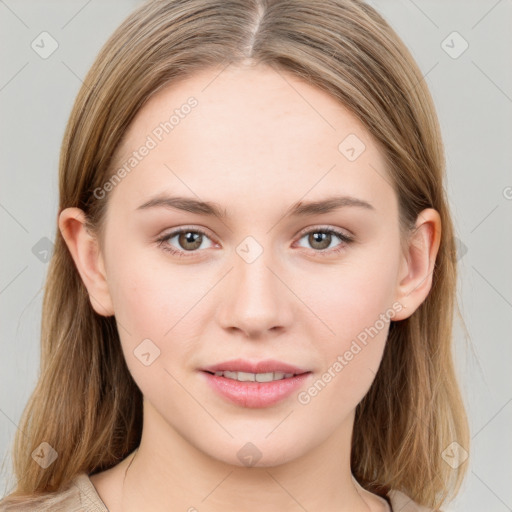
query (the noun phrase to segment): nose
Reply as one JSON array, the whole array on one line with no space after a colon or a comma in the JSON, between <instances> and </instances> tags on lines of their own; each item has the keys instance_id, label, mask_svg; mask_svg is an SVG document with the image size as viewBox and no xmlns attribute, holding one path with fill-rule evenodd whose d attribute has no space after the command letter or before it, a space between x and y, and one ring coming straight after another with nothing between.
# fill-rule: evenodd
<instances>
[{"instance_id":1,"label":"nose","mask_svg":"<svg viewBox=\"0 0 512 512\"><path fill-rule=\"evenodd\" d=\"M266 336L271 332L278 332L288 328L291 324L293 307L291 303L294 294L288 289L281 267L271 257L271 250L264 249L262 253L253 260L237 253L233 255L233 268L220 292L220 304L217 310L219 322L224 329L234 331L239 331L249 338L258 338Z\"/></svg>"}]
</instances>

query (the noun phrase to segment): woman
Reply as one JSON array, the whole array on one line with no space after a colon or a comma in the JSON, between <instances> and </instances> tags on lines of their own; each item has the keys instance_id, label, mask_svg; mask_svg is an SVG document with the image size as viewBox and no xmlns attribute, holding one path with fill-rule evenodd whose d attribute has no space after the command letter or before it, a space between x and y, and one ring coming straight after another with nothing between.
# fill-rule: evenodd
<instances>
[{"instance_id":1,"label":"woman","mask_svg":"<svg viewBox=\"0 0 512 512\"><path fill-rule=\"evenodd\" d=\"M168 0L147 2L123 22L103 48L85 80L70 117L61 152L58 230L43 303L41 377L23 416L14 446L15 491L1 502L1 510L211 510L334 510L339 511L434 510L459 490L467 466L468 424L451 357L452 329L457 274L452 222L444 189L444 155L435 108L418 66L396 33L374 9L359 0L294 0L266 1Z\"/></svg>"}]
</instances>

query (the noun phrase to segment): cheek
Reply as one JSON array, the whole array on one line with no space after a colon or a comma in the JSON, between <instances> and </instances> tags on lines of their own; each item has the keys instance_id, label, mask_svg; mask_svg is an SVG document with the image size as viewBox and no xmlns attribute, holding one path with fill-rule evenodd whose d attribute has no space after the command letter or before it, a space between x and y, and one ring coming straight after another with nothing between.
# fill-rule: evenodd
<instances>
[{"instance_id":1,"label":"cheek","mask_svg":"<svg viewBox=\"0 0 512 512\"><path fill-rule=\"evenodd\" d=\"M197 307L212 286L208 279L200 279L197 272L192 271L192 267L173 265L165 261L165 257L155 257L144 250L131 249L126 257L121 258L109 276L109 283L124 354L129 369L137 382L144 386L145 375L155 375L156 370L164 372L164 368L174 373L177 367L182 372L184 360L187 364L190 359L187 355L194 349L202 323L197 320ZM150 361L151 372L148 372L144 363ZM162 374L164 378L170 379L169 375Z\"/></svg>"},{"instance_id":2,"label":"cheek","mask_svg":"<svg viewBox=\"0 0 512 512\"><path fill-rule=\"evenodd\" d=\"M178 407L184 391L178 383L182 377L176 374L176 367L180 369L180 362L184 360L188 345L182 338L178 344L175 340L182 334L183 326L190 327L187 323L186 309L183 304L189 302L183 296L186 291L182 283L178 283L172 273L163 274L144 264L132 253L131 258L125 258L117 269L112 283L114 288L114 305L123 354L130 373L144 396L151 397L152 402L164 404L168 407Z\"/></svg>"},{"instance_id":3,"label":"cheek","mask_svg":"<svg viewBox=\"0 0 512 512\"><path fill-rule=\"evenodd\" d=\"M340 343L346 343L366 328L372 326L393 304L396 282L396 271L398 263L398 251L379 249L376 243L373 248L361 249L349 255L338 264L316 270L315 273L304 273L300 280L302 289L301 296L306 298L305 302L331 330L324 326L324 331L333 346L340 349Z\"/></svg>"},{"instance_id":4,"label":"cheek","mask_svg":"<svg viewBox=\"0 0 512 512\"><path fill-rule=\"evenodd\" d=\"M134 243L130 248L125 243L126 251L117 258L111 259L118 262L109 272L109 288L112 296L117 319L125 325L128 331L140 336L162 339L187 312L199 298L201 293L205 293L193 272L188 270L186 266L174 265L166 260L165 254L161 254L161 250L156 247L141 247Z\"/></svg>"},{"instance_id":5,"label":"cheek","mask_svg":"<svg viewBox=\"0 0 512 512\"><path fill-rule=\"evenodd\" d=\"M317 274L313 277L302 281L303 295L308 297L307 303L318 317L315 321L315 332L310 335L318 341L318 348L323 365L319 382L312 394L323 395L324 399L330 403L344 404L350 408L355 407L367 392L377 373L385 346L390 323L396 313L393 304L395 286L396 266L398 262L398 254L376 250L362 255L360 259L352 258L337 267L326 269L323 279Z\"/></svg>"},{"instance_id":6,"label":"cheek","mask_svg":"<svg viewBox=\"0 0 512 512\"><path fill-rule=\"evenodd\" d=\"M327 430L335 429L358 404L364 398L375 378L381 361L389 329L389 321L394 311L389 308L386 316L386 308L381 307L382 302L374 294L370 301L362 295L350 295L344 295L331 306L333 315L328 318L328 324L334 335L321 326L322 336L316 336L318 351L322 364L310 385L297 396L298 403L306 407L310 418L317 416L326 418L324 426ZM364 298L364 309L353 303ZM329 416L325 416L326 407L329 411Z\"/></svg>"},{"instance_id":7,"label":"cheek","mask_svg":"<svg viewBox=\"0 0 512 512\"><path fill-rule=\"evenodd\" d=\"M165 331L166 323L172 319L165 315L164 305L170 298L173 289L165 286L165 279L156 275L146 266L132 259L131 261L126 259L121 266L117 269L116 276L112 283L113 302L117 320L135 337L139 336L160 338Z\"/></svg>"}]
</instances>

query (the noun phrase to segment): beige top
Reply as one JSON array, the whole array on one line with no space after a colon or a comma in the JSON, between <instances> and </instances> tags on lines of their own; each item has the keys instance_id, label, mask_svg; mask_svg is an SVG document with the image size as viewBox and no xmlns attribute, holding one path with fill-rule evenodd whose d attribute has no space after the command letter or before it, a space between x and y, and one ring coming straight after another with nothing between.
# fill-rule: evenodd
<instances>
[{"instance_id":1,"label":"beige top","mask_svg":"<svg viewBox=\"0 0 512 512\"><path fill-rule=\"evenodd\" d=\"M0 500L0 512L28 511L33 512L109 512L107 507L101 499L96 490L89 477L85 472L77 475L70 486L65 490L42 498L41 502L37 504L25 505L15 505L3 506ZM412 500L405 494L396 490L391 490L387 496L387 500L381 499L391 505L390 512L436 512L429 508L421 506Z\"/></svg>"}]
</instances>

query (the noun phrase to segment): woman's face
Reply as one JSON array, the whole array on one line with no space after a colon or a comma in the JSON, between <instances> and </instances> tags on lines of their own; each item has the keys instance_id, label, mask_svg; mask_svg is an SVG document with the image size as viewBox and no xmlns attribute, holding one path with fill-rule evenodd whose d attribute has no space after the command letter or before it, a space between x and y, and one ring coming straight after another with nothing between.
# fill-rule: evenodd
<instances>
[{"instance_id":1,"label":"woman's face","mask_svg":"<svg viewBox=\"0 0 512 512\"><path fill-rule=\"evenodd\" d=\"M160 426L152 431L158 436L170 429L206 454L234 465L245 464L247 454L262 465L274 465L300 457L333 435L351 430L354 411L374 380L384 350L390 320L403 318L397 292L404 269L399 237L398 204L380 153L360 122L330 96L288 74L264 67L207 70L157 93L136 116L118 153L116 170L125 167L95 195L108 202L102 255L110 297L128 367L145 398L145 421ZM207 376L203 368L240 358L251 363L272 359L310 372L288 387L288 396L279 395L276 384L262 385L267 391L246 390L256 382L237 384L231 399L219 392L211 382L234 384L232 378ZM361 202L333 208L303 208L307 205L347 195ZM209 214L209 208L190 205L203 201L215 206L224 217ZM293 212L301 204L303 213ZM187 228L181 236L175 230Z\"/></svg>"}]
</instances>

